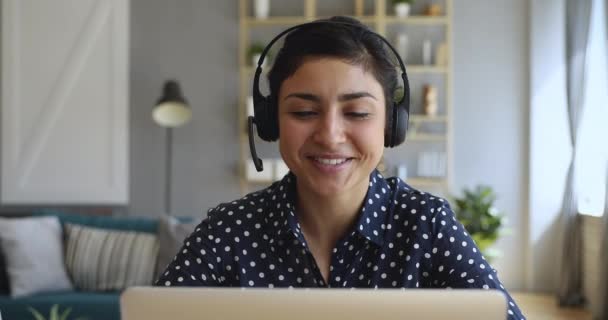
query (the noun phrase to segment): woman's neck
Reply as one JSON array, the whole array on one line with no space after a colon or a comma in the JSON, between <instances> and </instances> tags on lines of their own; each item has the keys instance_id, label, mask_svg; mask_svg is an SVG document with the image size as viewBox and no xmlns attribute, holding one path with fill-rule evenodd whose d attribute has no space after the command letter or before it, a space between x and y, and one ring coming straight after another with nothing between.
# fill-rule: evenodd
<instances>
[{"instance_id":1,"label":"woman's neck","mask_svg":"<svg viewBox=\"0 0 608 320\"><path fill-rule=\"evenodd\" d=\"M316 243L321 243L325 246L329 246L333 247L338 240L351 228L358 216L368 188L367 180L365 183L339 195L326 196L320 195L311 190L298 186L297 214L305 236L314 238Z\"/></svg>"}]
</instances>

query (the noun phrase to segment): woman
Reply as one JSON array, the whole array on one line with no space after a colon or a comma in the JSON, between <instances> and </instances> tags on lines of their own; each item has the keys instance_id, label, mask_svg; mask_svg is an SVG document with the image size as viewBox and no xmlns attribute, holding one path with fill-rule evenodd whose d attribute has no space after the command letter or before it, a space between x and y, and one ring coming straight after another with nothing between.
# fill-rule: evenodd
<instances>
[{"instance_id":1,"label":"woman","mask_svg":"<svg viewBox=\"0 0 608 320\"><path fill-rule=\"evenodd\" d=\"M375 169L381 158L394 118L394 94L398 84L396 71L382 40L358 21L350 18L336 17L325 22L297 29L288 34L269 75L271 120L277 121L280 153L291 172L268 188L230 203L221 204L208 212L208 216L185 241L183 247L158 281L157 285L176 286L297 287L426 288L497 288L504 291L495 271L484 259L445 200L417 190L396 178L386 179ZM521 312L509 296L509 319L523 319Z\"/></svg>"}]
</instances>

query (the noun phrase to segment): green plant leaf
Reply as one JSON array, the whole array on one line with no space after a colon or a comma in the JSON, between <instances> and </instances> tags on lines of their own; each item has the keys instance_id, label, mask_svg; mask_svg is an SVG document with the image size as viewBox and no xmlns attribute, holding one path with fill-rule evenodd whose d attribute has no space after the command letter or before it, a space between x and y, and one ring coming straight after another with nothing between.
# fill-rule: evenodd
<instances>
[{"instance_id":1,"label":"green plant leaf","mask_svg":"<svg viewBox=\"0 0 608 320\"><path fill-rule=\"evenodd\" d=\"M45 320L45 317L39 312L35 309L31 307L28 307L28 309L33 315L36 320Z\"/></svg>"},{"instance_id":2,"label":"green plant leaf","mask_svg":"<svg viewBox=\"0 0 608 320\"><path fill-rule=\"evenodd\" d=\"M477 244L480 246L487 246L496 241L500 233L500 229L504 224L505 217L495 208L494 203L496 199L496 195L491 187L483 185L479 185L472 189L464 188L462 193L462 197L453 197L454 209L456 217L463 225L467 231L476 241L483 244Z\"/></svg>"},{"instance_id":3,"label":"green plant leaf","mask_svg":"<svg viewBox=\"0 0 608 320\"><path fill-rule=\"evenodd\" d=\"M59 319L59 315L58 310L59 306L58 304L54 304L51 308L50 311L49 320L57 320Z\"/></svg>"},{"instance_id":4,"label":"green plant leaf","mask_svg":"<svg viewBox=\"0 0 608 320\"><path fill-rule=\"evenodd\" d=\"M67 320L69 315L71 312L72 308L67 308L67 310L66 308L60 316L59 315L59 320Z\"/></svg>"}]
</instances>

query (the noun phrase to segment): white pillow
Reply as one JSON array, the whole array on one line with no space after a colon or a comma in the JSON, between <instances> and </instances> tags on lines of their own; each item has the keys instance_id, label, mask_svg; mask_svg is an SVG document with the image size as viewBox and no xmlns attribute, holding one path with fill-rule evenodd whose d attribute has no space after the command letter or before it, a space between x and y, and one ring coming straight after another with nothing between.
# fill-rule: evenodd
<instances>
[{"instance_id":1,"label":"white pillow","mask_svg":"<svg viewBox=\"0 0 608 320\"><path fill-rule=\"evenodd\" d=\"M64 260L62 227L57 217L51 216L44 217L10 218L0 218L0 246L4 254L7 273L9 280L11 297L19 297L41 292L68 290L72 290L73 286L67 274Z\"/></svg>"}]
</instances>

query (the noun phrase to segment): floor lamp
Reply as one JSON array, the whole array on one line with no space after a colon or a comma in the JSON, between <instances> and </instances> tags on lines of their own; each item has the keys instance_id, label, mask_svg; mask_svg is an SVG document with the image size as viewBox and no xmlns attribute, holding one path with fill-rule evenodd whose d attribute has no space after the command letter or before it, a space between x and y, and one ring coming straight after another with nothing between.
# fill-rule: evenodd
<instances>
[{"instance_id":1,"label":"floor lamp","mask_svg":"<svg viewBox=\"0 0 608 320\"><path fill-rule=\"evenodd\" d=\"M192 118L192 112L183 96L178 82L174 80L170 80L165 82L162 95L158 101L152 113L153 120L160 126L165 128L166 135L165 144L165 186L164 213L168 215L172 215L171 199L172 189L172 130L185 124Z\"/></svg>"}]
</instances>

